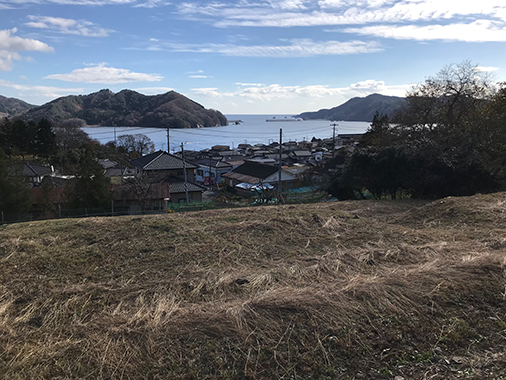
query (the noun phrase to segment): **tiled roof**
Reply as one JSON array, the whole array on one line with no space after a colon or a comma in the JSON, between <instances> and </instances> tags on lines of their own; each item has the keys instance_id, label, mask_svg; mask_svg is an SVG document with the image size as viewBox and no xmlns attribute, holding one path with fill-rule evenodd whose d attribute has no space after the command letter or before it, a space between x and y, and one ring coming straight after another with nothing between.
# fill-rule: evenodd
<instances>
[{"instance_id":1,"label":"tiled roof","mask_svg":"<svg viewBox=\"0 0 506 380\"><path fill-rule=\"evenodd\" d=\"M166 170L183 169L183 160L180 158L162 151L157 152L153 153L131 160L131 163L135 166L144 171L162 170ZM193 169L197 168L197 166L187 161L186 162L186 169Z\"/></svg>"},{"instance_id":2,"label":"tiled roof","mask_svg":"<svg viewBox=\"0 0 506 380\"><path fill-rule=\"evenodd\" d=\"M52 172L52 168L48 166L44 166L33 163L24 162L23 167L22 174L25 176L31 177L36 176L42 176L53 173Z\"/></svg>"},{"instance_id":3,"label":"tiled roof","mask_svg":"<svg viewBox=\"0 0 506 380\"><path fill-rule=\"evenodd\" d=\"M194 161L194 163L203 166L219 168L232 167L229 163L219 160L204 158Z\"/></svg>"},{"instance_id":4,"label":"tiled roof","mask_svg":"<svg viewBox=\"0 0 506 380\"><path fill-rule=\"evenodd\" d=\"M185 184L183 179L176 177L172 176L168 176L161 182L169 184L169 190L171 194L180 193L185 192ZM206 190L205 187L189 181L187 183L189 193L190 192L195 192L199 191L202 192Z\"/></svg>"},{"instance_id":5,"label":"tiled roof","mask_svg":"<svg viewBox=\"0 0 506 380\"><path fill-rule=\"evenodd\" d=\"M117 162L107 159L99 159L98 162L104 169L107 169L115 167L117 164Z\"/></svg>"},{"instance_id":6,"label":"tiled roof","mask_svg":"<svg viewBox=\"0 0 506 380\"><path fill-rule=\"evenodd\" d=\"M232 171L234 173L241 174L262 179L266 178L277 172L278 172L278 168L274 166L268 165L264 165L264 164L248 161L243 164Z\"/></svg>"},{"instance_id":7,"label":"tiled roof","mask_svg":"<svg viewBox=\"0 0 506 380\"><path fill-rule=\"evenodd\" d=\"M311 157L311 152L310 152L306 150L295 150L297 151L293 151L293 154L298 157Z\"/></svg>"},{"instance_id":8,"label":"tiled roof","mask_svg":"<svg viewBox=\"0 0 506 380\"><path fill-rule=\"evenodd\" d=\"M127 184L117 185L113 185L112 187L114 199L117 201L138 200L141 198L154 200L157 199L164 199L170 197L169 186L166 184L156 183L152 183L148 188L143 190L142 196L138 195L135 186L131 186Z\"/></svg>"}]
</instances>

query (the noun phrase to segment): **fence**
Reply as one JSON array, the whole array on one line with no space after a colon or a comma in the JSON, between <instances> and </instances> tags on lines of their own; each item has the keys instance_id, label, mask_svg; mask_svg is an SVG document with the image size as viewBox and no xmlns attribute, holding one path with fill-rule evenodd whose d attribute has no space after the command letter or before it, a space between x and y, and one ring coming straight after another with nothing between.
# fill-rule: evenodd
<instances>
[{"instance_id":1,"label":"fence","mask_svg":"<svg viewBox=\"0 0 506 380\"><path fill-rule=\"evenodd\" d=\"M190 203L187 209L186 203L180 204L169 204L167 208L155 210L142 210L139 208L134 208L127 206L118 206L111 202L111 208L84 208L72 209L64 208L58 205L53 209L49 210L15 213L7 213L0 210L0 224L6 224L39 220L70 218L99 217L121 216L128 215L138 215L161 214L169 212L177 212L198 211L215 208L214 204L211 200L210 202Z\"/></svg>"},{"instance_id":2,"label":"fence","mask_svg":"<svg viewBox=\"0 0 506 380\"><path fill-rule=\"evenodd\" d=\"M145 210L137 209L127 206L118 206L111 202L111 208L88 208L70 209L57 206L51 210L37 211L18 213L7 213L0 210L0 224L6 224L39 220L70 218L99 217L104 217L128 215L140 215L159 214L180 212L210 210L208 209L264 205L278 203L258 199L256 196L250 199L251 203L245 203L238 205L217 204L213 201L203 202L191 202L187 208L186 203L174 204L169 203L165 209L151 210ZM322 201L325 198L326 194L315 190L314 188L306 188L285 192L282 197L283 203L309 203Z\"/></svg>"}]
</instances>

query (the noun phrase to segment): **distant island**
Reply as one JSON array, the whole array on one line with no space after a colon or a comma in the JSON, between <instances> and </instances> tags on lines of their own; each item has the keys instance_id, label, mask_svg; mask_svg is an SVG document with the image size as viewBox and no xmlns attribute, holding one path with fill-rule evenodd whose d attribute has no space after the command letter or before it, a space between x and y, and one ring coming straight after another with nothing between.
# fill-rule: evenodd
<instances>
[{"instance_id":1,"label":"distant island","mask_svg":"<svg viewBox=\"0 0 506 380\"><path fill-rule=\"evenodd\" d=\"M156 127L187 128L210 127L227 125L227 118L219 111L205 108L201 105L176 92L171 91L164 94L148 96L131 90L123 90L117 93L105 89L95 93L84 95L61 97L41 106L28 109L16 115L22 119L38 121L45 118L56 124L71 124L79 126L95 125L104 126L110 126L114 125L123 126Z\"/></svg>"},{"instance_id":2,"label":"distant island","mask_svg":"<svg viewBox=\"0 0 506 380\"><path fill-rule=\"evenodd\" d=\"M322 119L329 120L336 120L357 121L372 122L375 113L385 114L391 117L399 107L403 105L405 101L404 97L387 96L379 94L373 94L363 98L361 97L356 97L351 99L339 106L329 109L321 109L315 112L306 112L302 113L298 116L306 120Z\"/></svg>"}]
</instances>

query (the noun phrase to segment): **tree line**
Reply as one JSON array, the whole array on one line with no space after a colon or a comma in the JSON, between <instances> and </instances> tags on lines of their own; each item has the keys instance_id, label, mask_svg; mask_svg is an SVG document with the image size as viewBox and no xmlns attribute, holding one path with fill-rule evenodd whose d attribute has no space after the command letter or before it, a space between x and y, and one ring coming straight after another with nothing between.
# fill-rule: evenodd
<instances>
[{"instance_id":1,"label":"tree line","mask_svg":"<svg viewBox=\"0 0 506 380\"><path fill-rule=\"evenodd\" d=\"M53 166L58 173L72 178L68 183L65 195L71 208L89 208L110 207L112 196L109 179L105 177L104 169L97 160L106 158L116 161L119 165L126 166L131 158L138 157L154 150L154 144L145 134L120 135L116 140L104 144L92 139L77 126L63 125L54 125L46 119L42 119L38 122L4 118L0 123L0 211L7 213L15 213L32 211L33 200L27 179L22 172L25 161ZM44 207L51 208L50 195L54 187L47 181L42 183L42 193L48 202Z\"/></svg>"},{"instance_id":2,"label":"tree line","mask_svg":"<svg viewBox=\"0 0 506 380\"><path fill-rule=\"evenodd\" d=\"M329 185L328 190L339 199L354 199L366 197L368 193L377 199L388 197L394 199L398 197L426 198L431 199L454 195L468 195L506 190L506 83L493 84L489 75L467 61L462 63L449 65L407 93L405 105L390 117L376 113L370 127L353 153L347 156L344 164L338 168Z\"/></svg>"}]
</instances>

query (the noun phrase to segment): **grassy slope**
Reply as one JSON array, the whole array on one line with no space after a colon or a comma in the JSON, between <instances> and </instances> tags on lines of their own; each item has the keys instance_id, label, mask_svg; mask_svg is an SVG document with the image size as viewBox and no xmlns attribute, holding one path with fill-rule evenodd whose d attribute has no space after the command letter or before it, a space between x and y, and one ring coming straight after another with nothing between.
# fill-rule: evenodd
<instances>
[{"instance_id":1,"label":"grassy slope","mask_svg":"<svg viewBox=\"0 0 506 380\"><path fill-rule=\"evenodd\" d=\"M506 358L504 351L506 322L504 264L506 241L506 193L464 198L451 198L425 205L412 202L349 202L212 211L190 214L46 221L0 227L0 372L8 379L79 378L106 379L267 379L271 378L312 379L394 378L505 378Z\"/></svg>"}]
</instances>

